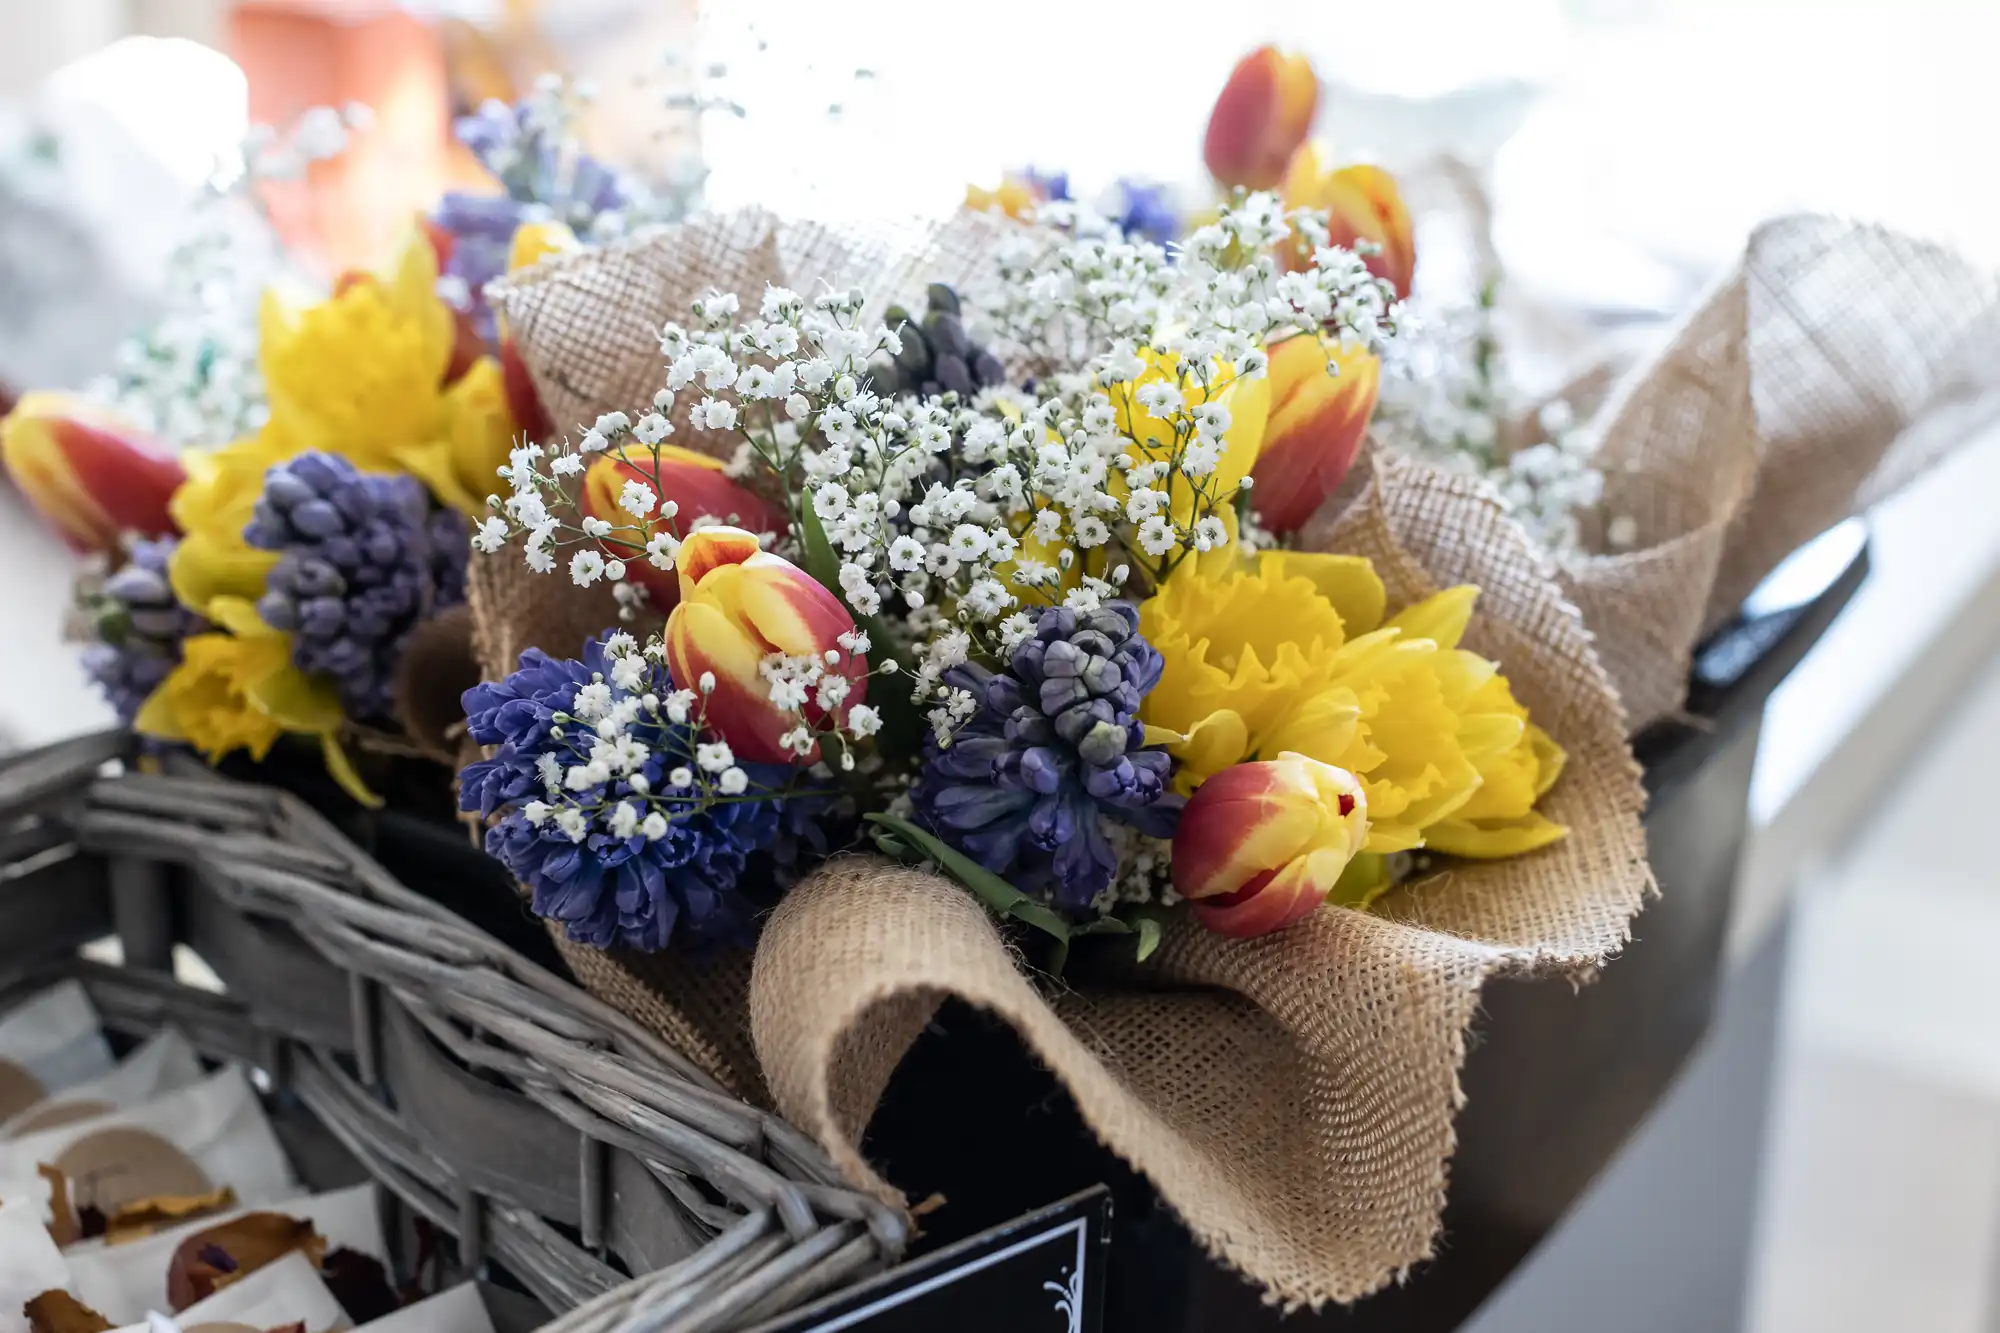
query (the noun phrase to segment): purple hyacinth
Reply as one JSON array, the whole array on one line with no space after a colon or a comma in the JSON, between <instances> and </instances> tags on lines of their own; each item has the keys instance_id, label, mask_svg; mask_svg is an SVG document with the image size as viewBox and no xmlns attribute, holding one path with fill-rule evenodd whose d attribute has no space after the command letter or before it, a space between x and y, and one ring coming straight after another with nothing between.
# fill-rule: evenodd
<instances>
[{"instance_id":1,"label":"purple hyacinth","mask_svg":"<svg viewBox=\"0 0 2000 1333\"><path fill-rule=\"evenodd\" d=\"M678 930L695 939L748 944L761 903L740 882L753 854L770 853L776 868L790 867L803 847L826 850L817 822L825 801L810 794L703 802L692 792L677 796L667 777L673 769L694 765L697 735L692 725L671 723L659 709L639 711L619 734L645 755L633 770L577 790L560 780L599 739L588 726L556 719L579 708L578 690L596 680L609 686L607 709L649 695L665 699L675 688L665 664L646 658L641 679L618 685L602 639L587 644L582 660L558 660L529 649L507 680L477 686L463 695L470 737L495 752L461 772L460 807L490 819L485 848L531 890L533 912L562 924L569 939L601 948L664 949ZM665 817L665 828L619 834L612 814L621 803ZM794 775L789 767L743 764L754 791L782 788Z\"/></svg>"},{"instance_id":2,"label":"purple hyacinth","mask_svg":"<svg viewBox=\"0 0 2000 1333\"><path fill-rule=\"evenodd\" d=\"M1116 819L1155 837L1171 837L1184 799L1167 789L1172 760L1164 750L1144 748L1139 704L1161 677L1163 658L1138 632L1137 608L1123 601L1083 614L1061 606L1042 610L1034 634L1015 648L1003 673L968 664L946 673L946 683L971 691L980 708L943 748L932 740L912 796L918 813L940 836L1025 892L1081 916L1110 884L1118 865L1099 818Z\"/></svg>"},{"instance_id":3,"label":"purple hyacinth","mask_svg":"<svg viewBox=\"0 0 2000 1333\"><path fill-rule=\"evenodd\" d=\"M582 151L574 136L529 102L513 105L490 99L473 113L457 120L454 133L493 175L505 192L502 196L447 191L432 218L455 239L444 273L464 284L477 329L490 344L496 339L495 317L482 295L485 284L505 273L513 234L524 222L561 221L582 237L600 232L633 202L634 188L619 172Z\"/></svg>"},{"instance_id":4,"label":"purple hyacinth","mask_svg":"<svg viewBox=\"0 0 2000 1333\"><path fill-rule=\"evenodd\" d=\"M303 673L337 680L344 710L350 718L380 720L391 715L394 674L407 636L425 617L464 598L466 527L458 514L433 512L424 486L411 476L362 473L342 456L312 451L271 467L244 537L251 546L280 553L256 610L270 626L293 633L292 661Z\"/></svg>"},{"instance_id":5,"label":"purple hyacinth","mask_svg":"<svg viewBox=\"0 0 2000 1333\"><path fill-rule=\"evenodd\" d=\"M1182 220L1167 186L1132 178L1121 178L1116 184L1116 222L1127 236L1143 238L1165 246L1179 234Z\"/></svg>"},{"instance_id":6,"label":"purple hyacinth","mask_svg":"<svg viewBox=\"0 0 2000 1333\"><path fill-rule=\"evenodd\" d=\"M170 584L168 565L179 538L141 539L130 542L126 563L108 578L84 608L93 619L96 638L83 652L86 675L98 686L122 722L130 726L146 700L181 661L183 640L210 627L203 618L179 603Z\"/></svg>"}]
</instances>

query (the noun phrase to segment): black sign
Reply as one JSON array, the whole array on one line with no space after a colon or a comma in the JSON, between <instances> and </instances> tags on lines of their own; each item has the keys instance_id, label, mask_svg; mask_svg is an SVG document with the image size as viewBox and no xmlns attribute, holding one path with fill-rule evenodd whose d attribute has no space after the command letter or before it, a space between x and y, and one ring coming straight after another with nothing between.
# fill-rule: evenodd
<instances>
[{"instance_id":1,"label":"black sign","mask_svg":"<svg viewBox=\"0 0 2000 1333\"><path fill-rule=\"evenodd\" d=\"M1101 1186L924 1256L760 1328L757 1333L938 1333L1101 1333L1104 1268L1110 1240L1111 1197Z\"/></svg>"}]
</instances>

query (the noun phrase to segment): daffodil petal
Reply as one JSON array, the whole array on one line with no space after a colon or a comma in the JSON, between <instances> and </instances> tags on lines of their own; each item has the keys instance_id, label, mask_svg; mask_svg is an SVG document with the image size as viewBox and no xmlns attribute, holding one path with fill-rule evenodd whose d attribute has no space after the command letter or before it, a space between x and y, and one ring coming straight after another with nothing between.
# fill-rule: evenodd
<instances>
[{"instance_id":1,"label":"daffodil petal","mask_svg":"<svg viewBox=\"0 0 2000 1333\"><path fill-rule=\"evenodd\" d=\"M247 694L256 706L285 730L302 733L326 733L337 729L344 721L337 690L332 682L314 680L287 663L259 679L247 683Z\"/></svg>"},{"instance_id":2,"label":"daffodil petal","mask_svg":"<svg viewBox=\"0 0 2000 1333\"><path fill-rule=\"evenodd\" d=\"M1426 829L1425 843L1431 850L1472 859L1495 859L1518 856L1551 844L1567 836L1568 829L1531 810L1515 821L1474 823L1447 819Z\"/></svg>"},{"instance_id":3,"label":"daffodil petal","mask_svg":"<svg viewBox=\"0 0 2000 1333\"><path fill-rule=\"evenodd\" d=\"M360 804L370 809L379 808L384 804L383 799L367 787L334 732L328 730L320 735L323 759L329 774L344 791Z\"/></svg>"},{"instance_id":4,"label":"daffodil petal","mask_svg":"<svg viewBox=\"0 0 2000 1333\"><path fill-rule=\"evenodd\" d=\"M1402 630L1406 637L1430 639L1443 649L1455 649L1467 627L1480 590L1472 585L1461 585L1443 591L1412 605L1390 619L1389 624Z\"/></svg>"}]
</instances>

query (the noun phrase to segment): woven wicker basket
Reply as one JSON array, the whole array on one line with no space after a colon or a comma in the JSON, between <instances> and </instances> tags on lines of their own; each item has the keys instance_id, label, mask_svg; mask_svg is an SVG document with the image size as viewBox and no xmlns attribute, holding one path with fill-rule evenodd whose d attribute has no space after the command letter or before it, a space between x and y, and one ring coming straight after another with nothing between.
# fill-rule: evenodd
<instances>
[{"instance_id":1,"label":"woven wicker basket","mask_svg":"<svg viewBox=\"0 0 2000 1333\"><path fill-rule=\"evenodd\" d=\"M245 1061L271 1076L275 1101L300 1105L404 1207L457 1239L459 1264L471 1272L490 1256L558 1317L548 1333L693 1333L746 1328L897 1260L908 1236L905 1217L844 1186L817 1146L790 1125L725 1093L682 1056L599 1002L398 882L299 799L171 761L161 775L135 772L131 737L106 732L0 761L0 994L66 974L80 977L112 1028L143 1033L173 1022L207 1055ZM223 995L177 985L164 968L175 943L187 943L225 982ZM126 967L80 962L77 945L114 931L126 942Z\"/></svg>"}]
</instances>

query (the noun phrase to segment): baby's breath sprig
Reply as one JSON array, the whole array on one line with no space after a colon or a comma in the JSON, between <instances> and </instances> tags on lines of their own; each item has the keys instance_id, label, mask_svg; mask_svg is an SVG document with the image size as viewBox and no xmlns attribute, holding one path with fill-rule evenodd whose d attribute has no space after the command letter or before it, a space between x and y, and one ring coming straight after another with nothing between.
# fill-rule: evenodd
<instances>
[{"instance_id":1,"label":"baby's breath sprig","mask_svg":"<svg viewBox=\"0 0 2000 1333\"><path fill-rule=\"evenodd\" d=\"M876 671L900 673L941 740L972 713L971 701L942 683L954 666L1003 659L1031 630L1036 609L1059 604L1083 614L1159 583L1189 556L1246 539L1239 516L1261 413L1238 418L1235 394L1266 374L1270 341L1297 332L1335 345L1381 351L1396 335L1400 313L1392 292L1352 251L1327 245L1325 218L1256 194L1237 200L1175 250L1132 237L1070 203L1044 210L1045 229L1001 248L990 288L965 303L966 323L981 323L1017 365L1050 367L1032 386L918 396L887 393L903 332L863 316L869 294L828 288L812 297L769 285L748 320L736 293L711 293L659 335L666 380L652 410L635 423L613 412L546 454L530 445L515 452L475 544L490 553L523 536L528 566L549 573L565 550L574 583L620 582L631 559L669 571L688 529L729 515L680 515L660 463L677 405L706 448L734 441L730 474L781 503L785 526L764 541L834 589L860 621ZM774 656L763 664L767 688L799 703L799 722L783 743L801 756L822 749L848 768L880 717L863 708L847 734L825 734L804 721L804 701L846 683L816 663ZM613 454L636 473L619 491L619 515L564 515L596 454ZM1277 256L1304 237L1311 261L1288 272Z\"/></svg>"}]
</instances>

